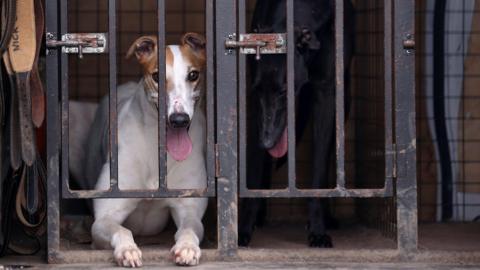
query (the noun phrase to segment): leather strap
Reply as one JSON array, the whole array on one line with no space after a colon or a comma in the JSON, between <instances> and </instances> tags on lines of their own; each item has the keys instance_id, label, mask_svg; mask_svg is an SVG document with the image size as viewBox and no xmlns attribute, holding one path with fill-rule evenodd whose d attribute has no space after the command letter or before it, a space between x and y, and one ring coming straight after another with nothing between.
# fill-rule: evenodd
<instances>
[{"instance_id":1,"label":"leather strap","mask_svg":"<svg viewBox=\"0 0 480 270\"><path fill-rule=\"evenodd\" d=\"M1 24L0 41L0 59L6 50L11 38L12 33L14 28L16 9L16 0L2 0L0 6L1 10L0 15ZM3 171L4 149L3 151L4 142L4 138L6 125L7 107L10 102L6 103L7 92L4 88L5 84L4 80L3 67L1 67L1 61L0 64L0 114L0 167L0 198L2 198L3 182L4 178Z\"/></svg>"},{"instance_id":2,"label":"leather strap","mask_svg":"<svg viewBox=\"0 0 480 270\"><path fill-rule=\"evenodd\" d=\"M33 165L35 158L35 145L33 132L31 95L30 86L30 72L35 61L36 45L34 0L17 0L17 18L14 31L12 37L8 50L12 70L15 72L17 89L18 107L21 141L21 152L22 160L29 166Z\"/></svg>"},{"instance_id":3,"label":"leather strap","mask_svg":"<svg viewBox=\"0 0 480 270\"><path fill-rule=\"evenodd\" d=\"M36 36L36 49L35 58L33 66L30 77L30 81L32 98L32 120L35 127L39 128L42 124L44 120L45 116L45 97L44 92L43 85L41 81L38 69L38 61L44 30L44 12L41 0L35 0L35 14Z\"/></svg>"},{"instance_id":4,"label":"leather strap","mask_svg":"<svg viewBox=\"0 0 480 270\"><path fill-rule=\"evenodd\" d=\"M15 23L16 5L16 1L14 0L2 0L2 12L1 16L2 20L2 31L0 39L0 54L3 54L5 50L6 50L11 38Z\"/></svg>"},{"instance_id":5,"label":"leather strap","mask_svg":"<svg viewBox=\"0 0 480 270\"><path fill-rule=\"evenodd\" d=\"M10 145L10 160L11 166L14 170L18 170L21 165L21 155L20 151L21 147L21 135L19 127L18 102L16 86L15 80L15 76L12 70L8 53L4 53L3 58L4 65L8 75L10 90L9 122L8 125L9 129Z\"/></svg>"}]
</instances>

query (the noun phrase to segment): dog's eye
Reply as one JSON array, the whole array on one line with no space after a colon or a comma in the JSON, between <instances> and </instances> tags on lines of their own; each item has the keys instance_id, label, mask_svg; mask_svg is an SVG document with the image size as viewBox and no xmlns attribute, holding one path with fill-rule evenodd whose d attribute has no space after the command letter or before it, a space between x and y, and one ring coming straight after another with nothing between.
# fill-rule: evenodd
<instances>
[{"instance_id":1,"label":"dog's eye","mask_svg":"<svg viewBox=\"0 0 480 270\"><path fill-rule=\"evenodd\" d=\"M159 79L158 72L154 72L152 75L153 80L154 80L157 84Z\"/></svg>"},{"instance_id":2,"label":"dog's eye","mask_svg":"<svg viewBox=\"0 0 480 270\"><path fill-rule=\"evenodd\" d=\"M187 80L191 82L192 82L196 81L199 77L199 72L195 70L191 71L188 73Z\"/></svg>"}]
</instances>

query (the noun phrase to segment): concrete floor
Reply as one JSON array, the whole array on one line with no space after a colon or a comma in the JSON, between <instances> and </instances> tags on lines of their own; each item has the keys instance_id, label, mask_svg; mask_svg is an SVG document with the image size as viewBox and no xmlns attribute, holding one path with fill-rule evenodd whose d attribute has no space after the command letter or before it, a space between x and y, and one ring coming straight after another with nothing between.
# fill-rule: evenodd
<instances>
[{"instance_id":1,"label":"concrete floor","mask_svg":"<svg viewBox=\"0 0 480 270\"><path fill-rule=\"evenodd\" d=\"M392 239L384 237L379 231L359 226L345 227L331 232L336 246L332 249L314 249L306 247L305 228L298 226L268 226L257 230L250 248L239 249L240 260L235 262L219 262L215 255L215 239L207 237L202 245L203 253L201 264L191 269L255 269L435 269L480 269L480 223L463 224L422 224L419 229L419 253L411 259L401 260L395 257L395 243ZM7 269L19 269L20 265L34 266L27 269L119 269L111 263L111 251L93 251L89 249L89 245L76 243L71 239L62 239L62 250L80 252L67 255L72 264L54 265L46 265L42 256L30 257L8 257L0 259L0 270ZM144 252L144 269L179 269L169 261L168 249L173 243L172 238L173 232L168 231L154 239L138 239ZM90 264L75 264L86 260L87 257ZM17 268L8 268L8 265L13 266Z\"/></svg>"},{"instance_id":2,"label":"concrete floor","mask_svg":"<svg viewBox=\"0 0 480 270\"><path fill-rule=\"evenodd\" d=\"M192 270L221 270L230 269L228 270L243 269L259 270L280 269L284 270L291 269L302 269L306 270L315 269L341 269L350 270L365 269L374 270L378 269L393 270L420 270L445 270L468 269L480 269L480 265L463 265L420 263L310 263L306 262L300 263L284 263L264 262L260 263L256 262L206 262L195 267L191 267ZM52 269L65 270L92 270L96 269L115 270L120 268L110 264L71 264L67 265L39 265L23 269L43 269L48 270ZM140 269L147 270L155 269L174 270L178 270L183 268L167 263L162 264L158 263L154 264L146 264ZM22 269L18 267L13 268L6 266L0 266L0 270L7 270Z\"/></svg>"}]
</instances>

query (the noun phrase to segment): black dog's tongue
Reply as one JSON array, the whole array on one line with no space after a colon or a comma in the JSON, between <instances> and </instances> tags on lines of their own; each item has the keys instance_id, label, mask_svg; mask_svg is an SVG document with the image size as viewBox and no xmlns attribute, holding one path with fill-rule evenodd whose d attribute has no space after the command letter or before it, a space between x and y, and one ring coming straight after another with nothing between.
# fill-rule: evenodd
<instances>
[{"instance_id":1,"label":"black dog's tongue","mask_svg":"<svg viewBox=\"0 0 480 270\"><path fill-rule=\"evenodd\" d=\"M166 136L167 144L167 151L175 160L180 161L186 160L192 150L192 143L188 133L188 128L177 128L167 127L167 132Z\"/></svg>"},{"instance_id":2,"label":"black dog's tongue","mask_svg":"<svg viewBox=\"0 0 480 270\"><path fill-rule=\"evenodd\" d=\"M276 158L280 158L284 156L287 152L288 148L288 142L287 129L286 126L279 140L272 148L268 149L268 151L272 157Z\"/></svg>"}]
</instances>

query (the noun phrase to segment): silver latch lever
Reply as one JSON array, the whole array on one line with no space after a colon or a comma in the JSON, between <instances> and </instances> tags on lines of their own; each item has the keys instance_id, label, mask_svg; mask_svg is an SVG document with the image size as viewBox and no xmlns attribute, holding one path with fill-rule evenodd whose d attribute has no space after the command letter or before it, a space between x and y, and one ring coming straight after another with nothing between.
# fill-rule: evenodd
<instances>
[{"instance_id":1,"label":"silver latch lever","mask_svg":"<svg viewBox=\"0 0 480 270\"><path fill-rule=\"evenodd\" d=\"M56 40L55 36L51 33L46 33L46 45L47 49L62 48L62 52L67 54L72 53L78 53L80 59L82 59L84 53L103 53L107 51L107 46L106 35L103 33L69 33L62 35L61 40Z\"/></svg>"}]
</instances>

